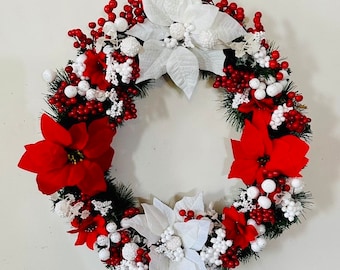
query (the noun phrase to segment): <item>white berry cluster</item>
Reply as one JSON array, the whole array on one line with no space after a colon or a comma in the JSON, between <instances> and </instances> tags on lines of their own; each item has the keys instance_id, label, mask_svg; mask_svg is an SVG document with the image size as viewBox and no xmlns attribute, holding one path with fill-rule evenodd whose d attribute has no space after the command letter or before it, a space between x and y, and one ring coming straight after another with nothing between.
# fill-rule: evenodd
<instances>
[{"instance_id":1,"label":"white berry cluster","mask_svg":"<svg viewBox=\"0 0 340 270\"><path fill-rule=\"evenodd\" d=\"M132 73L133 69L131 65L133 62L133 60L129 58L123 63L119 63L115 60L111 54L110 50L109 49L107 53L106 64L107 66L105 79L109 82L118 87L119 83L117 75L118 73L121 77L121 81L126 84L130 83Z\"/></svg>"},{"instance_id":2,"label":"white berry cluster","mask_svg":"<svg viewBox=\"0 0 340 270\"><path fill-rule=\"evenodd\" d=\"M265 68L269 68L269 65L270 57L271 56L267 55L267 51L265 47L263 46L261 46L259 50L255 53L254 52L253 56L255 60L261 67Z\"/></svg>"},{"instance_id":3,"label":"white berry cluster","mask_svg":"<svg viewBox=\"0 0 340 270\"><path fill-rule=\"evenodd\" d=\"M291 196L285 196L285 197L281 202L281 209L284 214L284 217L288 219L289 221L293 222L296 216L297 218L301 213L303 209L301 202L299 201L294 200Z\"/></svg>"},{"instance_id":4,"label":"white berry cluster","mask_svg":"<svg viewBox=\"0 0 340 270\"><path fill-rule=\"evenodd\" d=\"M119 265L113 267L115 268L112 269L117 270L145 270L149 269L148 265L141 263L143 262L138 262L125 260L123 259L120 263Z\"/></svg>"},{"instance_id":5,"label":"white berry cluster","mask_svg":"<svg viewBox=\"0 0 340 270\"><path fill-rule=\"evenodd\" d=\"M154 250L158 253L163 254L169 258L171 260L177 262L181 261L184 257L184 251L182 247L182 242L180 237L175 235L174 229L172 227L168 227L161 235L160 243L161 241L161 244Z\"/></svg>"},{"instance_id":6,"label":"white berry cluster","mask_svg":"<svg viewBox=\"0 0 340 270\"><path fill-rule=\"evenodd\" d=\"M211 238L210 242L212 243L212 246L208 247L206 246L205 245L200 253L201 259L210 267L217 269L217 267L221 266L223 261L219 259L221 255L221 254L225 254L228 249L228 248L232 246L232 242L231 240L227 240L225 239L226 235L226 231L222 228L219 228L215 230L216 237Z\"/></svg>"},{"instance_id":7,"label":"white berry cluster","mask_svg":"<svg viewBox=\"0 0 340 270\"><path fill-rule=\"evenodd\" d=\"M265 247L267 243L266 239L262 237L261 237L266 231L265 225L262 224L258 225L254 219L248 219L247 222L248 225L251 225L257 229L258 235L254 241L250 242L251 248L254 252L258 252L262 251Z\"/></svg>"},{"instance_id":8,"label":"white berry cluster","mask_svg":"<svg viewBox=\"0 0 340 270\"><path fill-rule=\"evenodd\" d=\"M284 122L285 122L286 118L284 117L284 113L286 113L293 109L293 107L287 107L287 105L285 104L281 105L279 105L276 110L272 113L270 124L270 125L273 130L277 130L280 125Z\"/></svg>"}]
</instances>

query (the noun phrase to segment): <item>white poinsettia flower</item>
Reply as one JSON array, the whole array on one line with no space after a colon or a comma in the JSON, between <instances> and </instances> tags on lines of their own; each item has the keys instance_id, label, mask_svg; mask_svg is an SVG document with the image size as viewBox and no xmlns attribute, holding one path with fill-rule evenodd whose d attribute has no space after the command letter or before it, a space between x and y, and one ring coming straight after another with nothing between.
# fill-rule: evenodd
<instances>
[{"instance_id":1,"label":"white poinsettia flower","mask_svg":"<svg viewBox=\"0 0 340 270\"><path fill-rule=\"evenodd\" d=\"M188 98L190 98L198 80L199 74L199 70L204 70L212 72L216 74L223 75L222 71L225 57L221 48L225 48L227 43L247 33L240 24L230 16L225 13L220 12L216 6L207 4L203 4L201 0L143 0L144 11L148 19L142 24L137 24L125 33L136 37L144 41L143 50L139 55L141 75L138 79L136 83L150 79L157 79L167 73L177 86L182 89Z\"/></svg>"},{"instance_id":2,"label":"white poinsettia flower","mask_svg":"<svg viewBox=\"0 0 340 270\"><path fill-rule=\"evenodd\" d=\"M146 204L142 204L144 210L144 214L138 215L124 222L146 238L151 249L150 255L151 259L149 270L162 270L167 269L176 270L189 269L206 270L204 263L200 257L198 251L201 250L207 240L210 227L211 221L207 219L192 219L185 222L183 217L179 214L180 210L191 210L198 214L203 214L204 210L203 197L201 193L193 197L185 197L176 203L173 210L157 199L153 199L153 205Z\"/></svg>"}]
</instances>

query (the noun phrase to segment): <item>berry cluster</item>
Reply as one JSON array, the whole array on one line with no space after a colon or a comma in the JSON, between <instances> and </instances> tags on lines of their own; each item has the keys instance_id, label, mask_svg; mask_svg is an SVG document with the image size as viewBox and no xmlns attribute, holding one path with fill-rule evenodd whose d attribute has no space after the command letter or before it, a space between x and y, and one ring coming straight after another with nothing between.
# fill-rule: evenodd
<instances>
[{"instance_id":1,"label":"berry cluster","mask_svg":"<svg viewBox=\"0 0 340 270\"><path fill-rule=\"evenodd\" d=\"M242 24L245 17L244 10L242 7L238 7L238 5L234 2L229 3L227 0L221 0L220 2L216 3L216 7L218 7L220 11L224 12L231 16L241 24Z\"/></svg>"},{"instance_id":2,"label":"berry cluster","mask_svg":"<svg viewBox=\"0 0 340 270\"><path fill-rule=\"evenodd\" d=\"M179 215L184 218L184 222L186 222L193 219L198 219L198 220L203 218L203 215L199 215L201 214L195 216L195 212L192 210L188 210L182 209L180 210L179 211Z\"/></svg>"},{"instance_id":3,"label":"berry cluster","mask_svg":"<svg viewBox=\"0 0 340 270\"><path fill-rule=\"evenodd\" d=\"M300 112L294 109L295 110L291 110L288 112L284 113L284 116L286 120L286 126L290 131L299 133L303 133L303 132L308 124L310 123L311 119L307 117Z\"/></svg>"},{"instance_id":4,"label":"berry cluster","mask_svg":"<svg viewBox=\"0 0 340 270\"><path fill-rule=\"evenodd\" d=\"M227 92L234 93L242 93L247 89L249 89L249 81L253 78L255 77L254 73L250 71L237 70L233 65L229 65L223 69L223 72L227 75L223 76L217 76L213 85L214 88L221 88L219 87L225 88Z\"/></svg>"},{"instance_id":5,"label":"berry cluster","mask_svg":"<svg viewBox=\"0 0 340 270\"><path fill-rule=\"evenodd\" d=\"M266 209L258 207L257 208L252 210L250 213L250 218L254 220L255 220L256 224L261 225L259 224L268 223L268 222L274 224L275 222L275 213L273 209Z\"/></svg>"},{"instance_id":6,"label":"berry cluster","mask_svg":"<svg viewBox=\"0 0 340 270\"><path fill-rule=\"evenodd\" d=\"M240 263L237 255L238 249L237 247L233 246L232 246L227 249L226 253L225 253L220 256L220 260L222 261L222 265L224 268L228 268L228 269L237 267Z\"/></svg>"},{"instance_id":7,"label":"berry cluster","mask_svg":"<svg viewBox=\"0 0 340 270\"><path fill-rule=\"evenodd\" d=\"M142 0L128 0L129 5L124 5L123 10L124 11L120 12L120 17L124 18L127 20L129 24L134 25L138 23L143 23L145 19L145 15L143 11L142 2Z\"/></svg>"}]
</instances>

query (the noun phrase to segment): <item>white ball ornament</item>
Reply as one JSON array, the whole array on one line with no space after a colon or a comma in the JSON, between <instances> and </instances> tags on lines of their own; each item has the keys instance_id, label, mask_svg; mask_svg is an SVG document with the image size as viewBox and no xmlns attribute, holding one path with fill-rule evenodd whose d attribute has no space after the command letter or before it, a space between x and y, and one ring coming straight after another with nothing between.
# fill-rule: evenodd
<instances>
[{"instance_id":1,"label":"white ball ornament","mask_svg":"<svg viewBox=\"0 0 340 270\"><path fill-rule=\"evenodd\" d=\"M271 192L275 191L276 187L276 183L271 179L267 179L262 182L261 187L266 193L273 193Z\"/></svg>"},{"instance_id":2,"label":"white ball ornament","mask_svg":"<svg viewBox=\"0 0 340 270\"><path fill-rule=\"evenodd\" d=\"M101 249L98 253L99 258L101 261L105 261L109 259L110 258L110 254L109 250L105 249Z\"/></svg>"},{"instance_id":3,"label":"white ball ornament","mask_svg":"<svg viewBox=\"0 0 340 270\"><path fill-rule=\"evenodd\" d=\"M291 178L291 186L294 188L299 188L303 186L303 181L301 179L297 178L293 178L292 180Z\"/></svg>"},{"instance_id":4,"label":"white ball ornament","mask_svg":"<svg viewBox=\"0 0 340 270\"><path fill-rule=\"evenodd\" d=\"M56 77L57 73L56 72L49 69L45 70L42 74L42 76L45 82L50 83L54 81Z\"/></svg>"},{"instance_id":5,"label":"white ball ornament","mask_svg":"<svg viewBox=\"0 0 340 270\"><path fill-rule=\"evenodd\" d=\"M77 87L75 86L70 85L66 86L64 90L64 95L65 93L66 97L71 98L75 97L77 95L78 91Z\"/></svg>"},{"instance_id":6,"label":"white ball ornament","mask_svg":"<svg viewBox=\"0 0 340 270\"><path fill-rule=\"evenodd\" d=\"M263 89L259 88L257 89L256 89L254 93L254 97L258 100L263 100L266 96L266 91Z\"/></svg>"},{"instance_id":7,"label":"white ball ornament","mask_svg":"<svg viewBox=\"0 0 340 270\"><path fill-rule=\"evenodd\" d=\"M107 236L103 235L99 235L97 238L97 243L98 245L103 247L108 245L109 243L109 238Z\"/></svg>"},{"instance_id":8,"label":"white ball ornament","mask_svg":"<svg viewBox=\"0 0 340 270\"><path fill-rule=\"evenodd\" d=\"M258 246L262 249L266 246L267 242L266 239L265 239L261 237L260 237L256 239L256 242Z\"/></svg>"},{"instance_id":9,"label":"white ball ornament","mask_svg":"<svg viewBox=\"0 0 340 270\"><path fill-rule=\"evenodd\" d=\"M261 250L260 246L258 245L256 241L252 243L251 244L251 249L255 252L260 252Z\"/></svg>"},{"instance_id":10,"label":"white ball ornament","mask_svg":"<svg viewBox=\"0 0 340 270\"><path fill-rule=\"evenodd\" d=\"M247 191L247 196L251 199L256 199L259 195L260 193L258 188L254 186L252 186L248 188Z\"/></svg>"},{"instance_id":11,"label":"white ball ornament","mask_svg":"<svg viewBox=\"0 0 340 270\"><path fill-rule=\"evenodd\" d=\"M121 240L121 234L118 232L113 232L110 236L110 240L114 243L119 243Z\"/></svg>"},{"instance_id":12,"label":"white ball ornament","mask_svg":"<svg viewBox=\"0 0 340 270\"><path fill-rule=\"evenodd\" d=\"M114 23L116 28L118 32L123 32L127 30L128 28L128 23L126 19L121 17L118 18L117 17Z\"/></svg>"},{"instance_id":13,"label":"white ball ornament","mask_svg":"<svg viewBox=\"0 0 340 270\"><path fill-rule=\"evenodd\" d=\"M113 40L114 39L117 37L117 28L115 24L111 21L107 21L103 26L103 31L106 35L110 36Z\"/></svg>"},{"instance_id":14,"label":"white ball ornament","mask_svg":"<svg viewBox=\"0 0 340 270\"><path fill-rule=\"evenodd\" d=\"M86 91L86 99L90 101L95 99L96 97L96 90L91 88L90 89Z\"/></svg>"},{"instance_id":15,"label":"white ball ornament","mask_svg":"<svg viewBox=\"0 0 340 270\"><path fill-rule=\"evenodd\" d=\"M84 80L81 80L78 84L78 90L83 91L81 92L86 92L89 88L90 90L90 83L89 85L88 81Z\"/></svg>"},{"instance_id":16,"label":"white ball ornament","mask_svg":"<svg viewBox=\"0 0 340 270\"><path fill-rule=\"evenodd\" d=\"M266 91L268 95L268 96L273 97L274 97L280 93L282 92L283 88L282 84L281 84L277 82L267 86Z\"/></svg>"},{"instance_id":17,"label":"white ball ornament","mask_svg":"<svg viewBox=\"0 0 340 270\"><path fill-rule=\"evenodd\" d=\"M268 197L264 196L260 196L258 199L258 202L259 206L263 208L264 209L269 209L271 207L272 203L270 199Z\"/></svg>"},{"instance_id":18,"label":"white ball ornament","mask_svg":"<svg viewBox=\"0 0 340 270\"><path fill-rule=\"evenodd\" d=\"M139 52L141 48L141 46L137 39L134 37L128 37L124 39L121 42L120 46L121 52L127 56L131 57L135 57Z\"/></svg>"},{"instance_id":19,"label":"white ball ornament","mask_svg":"<svg viewBox=\"0 0 340 270\"><path fill-rule=\"evenodd\" d=\"M260 80L258 78L254 78L250 80L249 83L249 87L253 89L258 89L260 85Z\"/></svg>"},{"instance_id":20,"label":"white ball ornament","mask_svg":"<svg viewBox=\"0 0 340 270\"><path fill-rule=\"evenodd\" d=\"M135 259L137 254L137 250L139 249L138 245L135 243L126 243L122 249L122 257L126 260L131 261Z\"/></svg>"},{"instance_id":21,"label":"white ball ornament","mask_svg":"<svg viewBox=\"0 0 340 270\"><path fill-rule=\"evenodd\" d=\"M111 222L106 225L106 230L110 233L115 232L117 229L117 225L113 222Z\"/></svg>"}]
</instances>

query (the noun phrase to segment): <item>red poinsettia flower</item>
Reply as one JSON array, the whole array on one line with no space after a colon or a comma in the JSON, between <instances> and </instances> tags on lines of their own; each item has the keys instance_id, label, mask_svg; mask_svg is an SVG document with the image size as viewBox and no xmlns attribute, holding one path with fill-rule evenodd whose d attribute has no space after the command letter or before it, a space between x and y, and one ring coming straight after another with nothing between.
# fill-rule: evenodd
<instances>
[{"instance_id":1,"label":"red poinsettia flower","mask_svg":"<svg viewBox=\"0 0 340 270\"><path fill-rule=\"evenodd\" d=\"M255 182L261 183L264 178L263 172L266 171L276 172L291 177L300 177L300 171L304 168L308 161L308 160L305 156L309 148L308 144L297 137L292 135L288 135L275 139L271 140L268 134L267 125L257 119L252 119L256 122L256 126L246 119L241 141L231 140L235 160L232 164L228 178L241 178L246 185L251 185Z\"/></svg>"},{"instance_id":2,"label":"red poinsettia flower","mask_svg":"<svg viewBox=\"0 0 340 270\"><path fill-rule=\"evenodd\" d=\"M104 173L110 167L114 151L110 146L114 133L108 124L107 118L102 118L94 121L87 127L84 122L73 125L69 130L66 129L52 119L48 115L44 114L41 119L41 128L43 136L45 139L34 144L26 145L26 151L19 162L18 166L23 169L37 173L37 182L39 190L45 194L51 194L67 186L77 186L83 193L91 196L106 190L106 182L104 177Z\"/></svg>"},{"instance_id":3,"label":"red poinsettia flower","mask_svg":"<svg viewBox=\"0 0 340 270\"><path fill-rule=\"evenodd\" d=\"M74 219L71 223L72 226L76 228L76 229L68 231L70 233L78 233L77 239L75 243L75 245L82 245L85 243L91 249L93 249L98 236L101 235L108 235L108 233L106 229L106 222L105 220L102 216L99 215L95 216L90 216L84 220L79 220L78 218Z\"/></svg>"},{"instance_id":4,"label":"red poinsettia flower","mask_svg":"<svg viewBox=\"0 0 340 270\"><path fill-rule=\"evenodd\" d=\"M85 69L83 73L83 76L88 77L91 83L91 84L96 85L99 89L103 90L107 90L107 89L110 85L110 83L105 79L106 73L105 68L106 70L106 57L105 53L101 52L97 53L93 50L89 50L85 52L86 58L84 62L85 66Z\"/></svg>"},{"instance_id":5,"label":"red poinsettia flower","mask_svg":"<svg viewBox=\"0 0 340 270\"><path fill-rule=\"evenodd\" d=\"M255 227L251 225L247 225L244 213L238 212L236 208L232 206L233 207L227 208L226 206L223 210L224 219L223 217L222 223L225 227L226 231L226 235L227 239L233 240L233 245L240 248L244 249L248 246L251 241L254 241L258 233Z\"/></svg>"}]
</instances>

